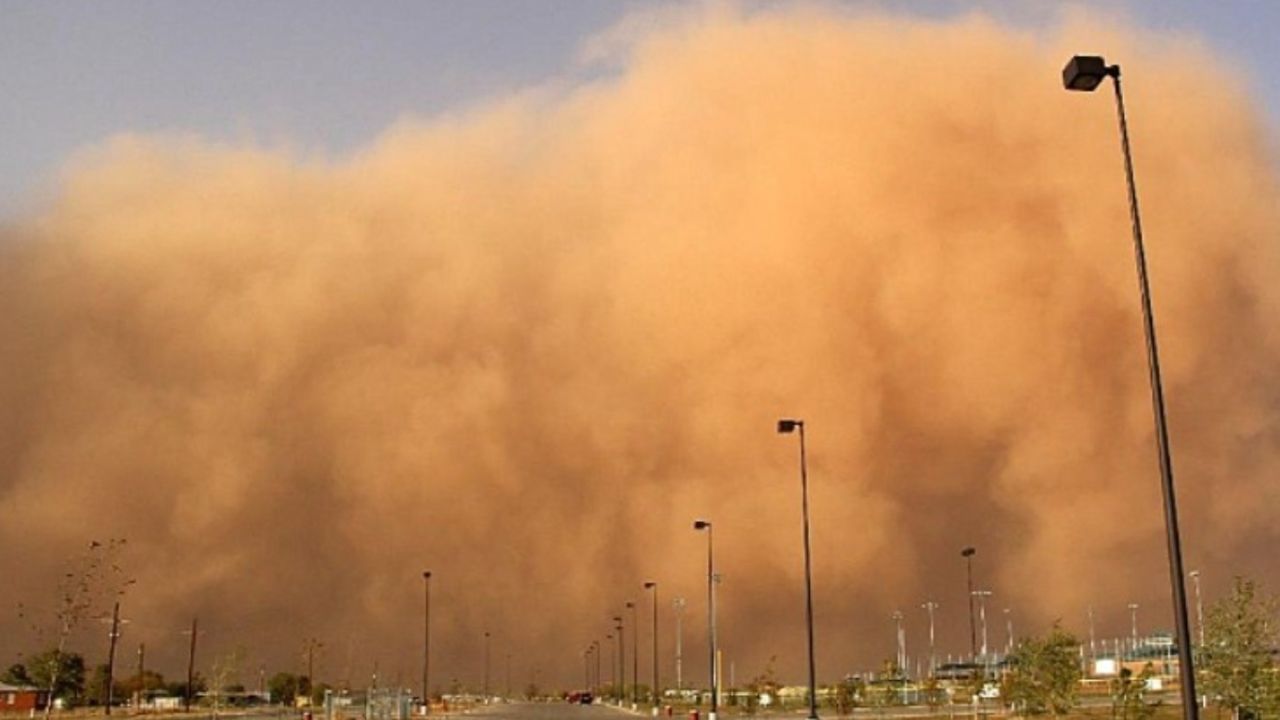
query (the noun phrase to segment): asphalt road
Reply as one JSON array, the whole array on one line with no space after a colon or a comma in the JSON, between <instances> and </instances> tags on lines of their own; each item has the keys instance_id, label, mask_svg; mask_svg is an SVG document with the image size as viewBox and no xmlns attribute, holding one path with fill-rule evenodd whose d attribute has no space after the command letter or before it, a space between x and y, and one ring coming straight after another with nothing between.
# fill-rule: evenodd
<instances>
[{"instance_id":1,"label":"asphalt road","mask_svg":"<svg viewBox=\"0 0 1280 720\"><path fill-rule=\"evenodd\" d=\"M466 717L487 720L635 720L639 718L648 718L648 715L639 715L606 705L583 705L564 702L551 702L547 703L501 703L473 708L466 713Z\"/></svg>"}]
</instances>

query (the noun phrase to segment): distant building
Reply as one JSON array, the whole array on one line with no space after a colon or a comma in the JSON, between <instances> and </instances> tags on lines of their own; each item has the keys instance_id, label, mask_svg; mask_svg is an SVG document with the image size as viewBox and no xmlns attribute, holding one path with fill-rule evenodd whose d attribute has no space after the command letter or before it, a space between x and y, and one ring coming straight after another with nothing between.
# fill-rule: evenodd
<instances>
[{"instance_id":1,"label":"distant building","mask_svg":"<svg viewBox=\"0 0 1280 720\"><path fill-rule=\"evenodd\" d=\"M27 686L19 686L0 683L0 712L6 713L11 712L20 712L29 713L36 710L43 710L47 702L48 692L35 687Z\"/></svg>"}]
</instances>

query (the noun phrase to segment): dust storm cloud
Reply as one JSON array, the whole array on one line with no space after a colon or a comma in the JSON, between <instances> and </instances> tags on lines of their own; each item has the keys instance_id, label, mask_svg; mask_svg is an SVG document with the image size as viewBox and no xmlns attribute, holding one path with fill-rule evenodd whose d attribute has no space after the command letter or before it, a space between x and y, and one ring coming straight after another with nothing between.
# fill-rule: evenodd
<instances>
[{"instance_id":1,"label":"dust storm cloud","mask_svg":"<svg viewBox=\"0 0 1280 720\"><path fill-rule=\"evenodd\" d=\"M256 665L295 670L304 637L323 640L320 679L363 683L376 661L383 677L416 686L423 568L433 570L433 685L480 684L482 632L494 633L495 678L510 653L515 684L571 685L581 674L580 653L650 578L661 583L664 657L671 652L670 598L686 596L686 681L703 678L705 537L690 530L695 516L715 521L724 650L742 683L775 657L783 677L801 676L803 613L795 437L773 434L778 416L808 420L820 674L825 681L893 656L892 610L907 613L912 657L922 652L923 600L938 600L941 652L967 649L962 545L978 546L978 582L1030 632L1058 618L1079 631L1094 605L1101 635L1125 632L1128 601L1142 603L1144 630L1171 626L1148 387L1112 99L1062 91L1058 71L1071 52L1098 52L1124 64L1190 567L1203 567L1209 588L1237 571L1277 580L1263 553L1277 541L1278 302L1275 141L1225 67L1173 42L1068 22L1048 35L1009 29L980 18L933 23L805 9L754 14L715 11L637 39L615 76L570 88L547 86L439 117L401 121L354 157L332 162L178 136L118 136L71 162L56 203L4 231L0 272L0 487L5 595L33 609L52 599L64 563L92 539L127 537L126 643L146 640L160 663L180 664L190 616L200 615L209 658L243 645ZM0 617L5 657L37 649L28 622ZM92 627L72 643L96 660L104 642ZM648 625L642 627L641 677L647 683Z\"/></svg>"}]
</instances>

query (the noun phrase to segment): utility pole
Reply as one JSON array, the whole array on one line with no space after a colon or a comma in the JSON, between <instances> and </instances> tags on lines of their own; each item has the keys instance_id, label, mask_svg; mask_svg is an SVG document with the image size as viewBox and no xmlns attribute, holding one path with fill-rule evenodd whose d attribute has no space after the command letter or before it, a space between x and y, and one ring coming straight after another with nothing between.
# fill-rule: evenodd
<instances>
[{"instance_id":1,"label":"utility pole","mask_svg":"<svg viewBox=\"0 0 1280 720\"><path fill-rule=\"evenodd\" d=\"M119 612L119 601L115 601L113 608L110 636L105 694L105 714L110 716L114 699L114 660L117 641L120 635L119 630L120 621Z\"/></svg>"},{"instance_id":2,"label":"utility pole","mask_svg":"<svg viewBox=\"0 0 1280 720\"><path fill-rule=\"evenodd\" d=\"M145 677L145 644L140 642L137 652L137 660L138 690L135 697L134 704L135 711L140 710L145 697L146 686Z\"/></svg>"},{"instance_id":3,"label":"utility pole","mask_svg":"<svg viewBox=\"0 0 1280 720\"><path fill-rule=\"evenodd\" d=\"M185 711L190 712L194 696L194 663L198 633L198 617L193 617L190 633L190 642L187 675L187 681L185 703Z\"/></svg>"},{"instance_id":4,"label":"utility pole","mask_svg":"<svg viewBox=\"0 0 1280 720\"><path fill-rule=\"evenodd\" d=\"M307 664L307 706L311 707L315 689L314 674L314 657L316 649L323 647L323 643L313 637L306 640Z\"/></svg>"},{"instance_id":5,"label":"utility pole","mask_svg":"<svg viewBox=\"0 0 1280 720\"><path fill-rule=\"evenodd\" d=\"M972 572L972 558L976 553L976 548L971 546L963 549L961 554L966 560L966 571L969 608L969 617L971 648L971 660L976 661L977 649L974 613L974 592Z\"/></svg>"}]
</instances>

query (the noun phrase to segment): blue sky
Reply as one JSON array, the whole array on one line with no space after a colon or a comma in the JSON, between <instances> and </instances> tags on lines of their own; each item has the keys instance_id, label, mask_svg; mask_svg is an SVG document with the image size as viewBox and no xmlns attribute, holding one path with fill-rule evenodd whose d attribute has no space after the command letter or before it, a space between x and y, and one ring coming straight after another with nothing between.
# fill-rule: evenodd
<instances>
[{"instance_id":1,"label":"blue sky","mask_svg":"<svg viewBox=\"0 0 1280 720\"><path fill-rule=\"evenodd\" d=\"M339 156L372 140L383 129L405 114L431 115L554 78L585 72L576 59L585 40L617 23L627 12L654 5L629 0L459 0L355 2L328 0L309 2L223 0L218 2L6 0L0 3L0 117L0 220L20 217L49 196L59 169L74 152L120 132L191 132L219 140L288 147L306 155ZM1246 73L1273 126L1280 126L1280 85L1275 38L1280 36L1280 4L1269 0L1136 0L1125 3L1086 3L1124 12L1138 27L1195 33ZM1024 26L1052 23L1061 6L1047 2L927 0L913 3L875 3L901 13L938 17L979 10Z\"/></svg>"}]
</instances>

